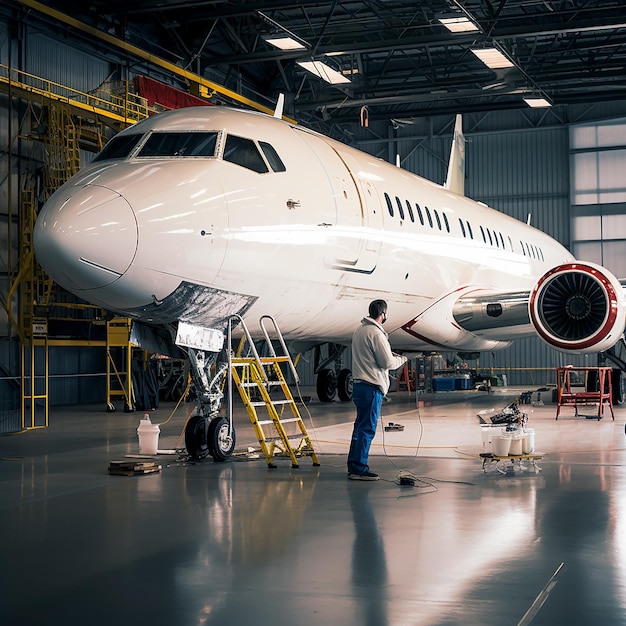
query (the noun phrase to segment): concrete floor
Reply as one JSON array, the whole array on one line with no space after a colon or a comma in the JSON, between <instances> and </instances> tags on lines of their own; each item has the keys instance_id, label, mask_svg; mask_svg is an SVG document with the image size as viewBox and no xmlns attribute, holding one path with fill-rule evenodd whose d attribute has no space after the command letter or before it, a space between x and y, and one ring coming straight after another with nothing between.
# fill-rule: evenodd
<instances>
[{"instance_id":1,"label":"concrete floor","mask_svg":"<svg viewBox=\"0 0 626 626\"><path fill-rule=\"evenodd\" d=\"M615 419L591 420L567 407L556 422L556 405L526 406L538 451L544 453L539 472L483 470L479 456L483 446L476 413L481 410L504 407L520 389L496 389L496 393L456 392L433 394L417 405L415 395L394 392L384 405L382 424L401 423L404 431L378 432L369 462L383 480L370 483L347 481L345 461L354 413L351 404L310 402L305 420L320 456L320 468L304 457L297 470L281 459L276 469L268 470L264 458L254 459L244 453L256 440L245 415L237 411L238 455L225 462L185 463L175 455L158 455L161 473L132 477L108 475L109 462L138 452L138 413L105 413L100 406L52 411L49 428L0 438L0 625L83 625L328 625L557 625L626 624L626 408L615 408ZM174 405L162 405L150 418L161 425L159 449L172 450L182 445L179 437L190 405L184 405L168 420ZM397 485L399 473L414 475L415 487Z\"/></svg>"}]
</instances>

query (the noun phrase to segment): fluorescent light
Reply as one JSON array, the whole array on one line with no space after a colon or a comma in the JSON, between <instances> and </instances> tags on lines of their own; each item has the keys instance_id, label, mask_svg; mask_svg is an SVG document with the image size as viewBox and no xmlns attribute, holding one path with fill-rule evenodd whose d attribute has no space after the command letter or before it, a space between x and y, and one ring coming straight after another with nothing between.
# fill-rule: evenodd
<instances>
[{"instance_id":1,"label":"fluorescent light","mask_svg":"<svg viewBox=\"0 0 626 626\"><path fill-rule=\"evenodd\" d=\"M499 69L509 67L513 67L514 64L498 50L495 48L482 48L480 49L471 49L471 51L487 66L492 69Z\"/></svg>"},{"instance_id":2,"label":"fluorescent light","mask_svg":"<svg viewBox=\"0 0 626 626\"><path fill-rule=\"evenodd\" d=\"M551 107L552 103L545 98L541 97L531 97L526 97L522 99L531 107L534 108L540 108Z\"/></svg>"},{"instance_id":3,"label":"fluorescent light","mask_svg":"<svg viewBox=\"0 0 626 626\"><path fill-rule=\"evenodd\" d=\"M439 18L440 23L452 32L460 32L479 31L478 27L468 19L464 17L455 17L453 18Z\"/></svg>"},{"instance_id":4,"label":"fluorescent light","mask_svg":"<svg viewBox=\"0 0 626 626\"><path fill-rule=\"evenodd\" d=\"M264 40L274 46L282 50L299 50L306 49L306 46L289 36L285 35L267 35L263 36Z\"/></svg>"},{"instance_id":5,"label":"fluorescent light","mask_svg":"<svg viewBox=\"0 0 626 626\"><path fill-rule=\"evenodd\" d=\"M296 63L301 66L301 67L322 79L331 84L341 84L350 83L351 81L340 73L331 68L327 65L320 61L301 62L299 61Z\"/></svg>"}]
</instances>

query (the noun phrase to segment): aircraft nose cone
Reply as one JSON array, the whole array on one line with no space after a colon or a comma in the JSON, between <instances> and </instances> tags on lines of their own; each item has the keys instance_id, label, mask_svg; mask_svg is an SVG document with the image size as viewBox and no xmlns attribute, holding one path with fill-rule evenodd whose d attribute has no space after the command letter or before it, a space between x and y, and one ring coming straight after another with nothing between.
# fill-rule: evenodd
<instances>
[{"instance_id":1,"label":"aircraft nose cone","mask_svg":"<svg viewBox=\"0 0 626 626\"><path fill-rule=\"evenodd\" d=\"M69 188L65 194L61 188L44 206L36 222L34 236L35 252L40 264L55 282L71 291L93 289L105 286L117 280L128 268L136 253L138 239L136 219L132 208L122 196L112 190L94 185L87 185L79 189Z\"/></svg>"}]
</instances>

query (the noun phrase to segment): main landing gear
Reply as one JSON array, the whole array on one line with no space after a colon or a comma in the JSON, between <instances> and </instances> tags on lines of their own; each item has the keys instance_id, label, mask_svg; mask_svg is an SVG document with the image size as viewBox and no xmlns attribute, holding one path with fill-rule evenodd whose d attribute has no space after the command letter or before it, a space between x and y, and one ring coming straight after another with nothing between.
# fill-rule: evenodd
<instances>
[{"instance_id":1,"label":"main landing gear","mask_svg":"<svg viewBox=\"0 0 626 626\"><path fill-rule=\"evenodd\" d=\"M353 381L352 372L348 369L342 367L342 356L347 346L336 344L328 344L328 356L322 360L320 346L315 348L314 361L314 370L317 375L317 380L316 389L319 400L323 402L332 402L338 394L340 401L349 401L352 399ZM332 364L334 367L327 367Z\"/></svg>"}]
</instances>

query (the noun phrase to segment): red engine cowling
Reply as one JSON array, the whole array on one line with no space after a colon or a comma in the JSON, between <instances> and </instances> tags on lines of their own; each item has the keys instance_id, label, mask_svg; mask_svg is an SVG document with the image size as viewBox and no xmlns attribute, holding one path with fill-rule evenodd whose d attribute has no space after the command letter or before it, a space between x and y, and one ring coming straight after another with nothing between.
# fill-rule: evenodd
<instances>
[{"instance_id":1,"label":"red engine cowling","mask_svg":"<svg viewBox=\"0 0 626 626\"><path fill-rule=\"evenodd\" d=\"M580 352L601 352L611 347L622 337L626 321L626 307L622 287L619 281L604 268L589 262L572 262L555 267L541 277L532 291L529 303L529 314L531 322L540 336L550 345L561 350Z\"/></svg>"}]
</instances>

